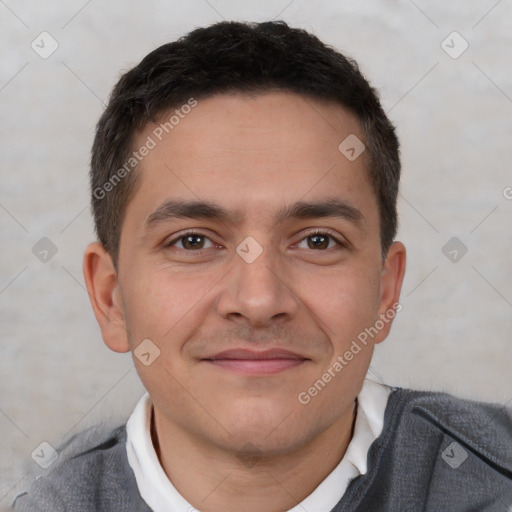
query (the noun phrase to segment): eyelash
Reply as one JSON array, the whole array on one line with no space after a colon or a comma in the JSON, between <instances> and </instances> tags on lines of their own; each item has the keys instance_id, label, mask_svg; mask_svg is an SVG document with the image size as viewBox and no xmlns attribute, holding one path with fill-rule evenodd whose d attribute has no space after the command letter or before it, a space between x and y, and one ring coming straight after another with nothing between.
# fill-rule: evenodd
<instances>
[{"instance_id":1,"label":"eyelash","mask_svg":"<svg viewBox=\"0 0 512 512\"><path fill-rule=\"evenodd\" d=\"M317 235L321 235L326 236L331 239L335 241L339 249L348 247L348 243L341 240L336 236L328 229L316 229L308 233L299 241L299 243L306 239ZM186 237L192 235L194 235L209 239L211 238L198 231L190 229L183 232L166 243L165 242L164 248L169 248L177 242ZM187 252L198 252L206 249L189 250L180 248L180 250L183 250ZM322 251L326 251L329 249L323 249Z\"/></svg>"}]
</instances>

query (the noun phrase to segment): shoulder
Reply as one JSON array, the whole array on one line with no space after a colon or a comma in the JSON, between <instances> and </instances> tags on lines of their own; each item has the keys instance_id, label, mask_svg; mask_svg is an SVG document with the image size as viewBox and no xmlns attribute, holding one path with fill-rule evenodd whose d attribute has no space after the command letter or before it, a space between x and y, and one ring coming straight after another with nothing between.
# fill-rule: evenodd
<instances>
[{"instance_id":1,"label":"shoulder","mask_svg":"<svg viewBox=\"0 0 512 512\"><path fill-rule=\"evenodd\" d=\"M474 510L494 512L505 510L512 504L512 409L503 405L464 399L445 393L392 388L385 411L384 427L380 436L370 447L368 455L368 473L352 483L345 499L347 503L357 503L360 510L414 510L434 511L445 510L460 511Z\"/></svg>"},{"instance_id":2,"label":"shoulder","mask_svg":"<svg viewBox=\"0 0 512 512\"><path fill-rule=\"evenodd\" d=\"M27 492L18 495L13 505L15 512L33 511L44 512L48 511L59 512L70 511L82 512L95 510L122 511L137 511L133 504L139 500L135 479L126 455L126 427L123 425L107 432L99 426L93 427L75 435L57 449L58 457L46 474L37 478Z\"/></svg>"},{"instance_id":3,"label":"shoulder","mask_svg":"<svg viewBox=\"0 0 512 512\"><path fill-rule=\"evenodd\" d=\"M452 438L489 463L512 476L512 405L464 399L442 392L419 391L395 388L396 397L401 404L403 422L418 423L424 423L429 430Z\"/></svg>"}]
</instances>

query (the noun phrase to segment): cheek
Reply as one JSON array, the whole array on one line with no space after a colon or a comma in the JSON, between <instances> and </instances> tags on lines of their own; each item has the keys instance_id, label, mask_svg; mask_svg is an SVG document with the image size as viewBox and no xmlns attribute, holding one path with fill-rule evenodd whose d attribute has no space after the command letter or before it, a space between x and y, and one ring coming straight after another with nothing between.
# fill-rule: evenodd
<instances>
[{"instance_id":1,"label":"cheek","mask_svg":"<svg viewBox=\"0 0 512 512\"><path fill-rule=\"evenodd\" d=\"M169 340L180 339L197 323L197 316L201 314L211 295L216 281L212 277L199 272L181 272L164 268L155 268L141 273L131 272L126 289L126 299L125 304L131 321L133 338L138 339L150 338L166 349L179 349L179 343L169 347Z\"/></svg>"},{"instance_id":2,"label":"cheek","mask_svg":"<svg viewBox=\"0 0 512 512\"><path fill-rule=\"evenodd\" d=\"M378 272L369 267L360 270L346 267L322 276L318 275L313 279L304 279L299 289L302 298L309 310L313 311L333 343L350 340L369 324L373 323L377 315L378 300L380 291L379 287Z\"/></svg>"},{"instance_id":3,"label":"cheek","mask_svg":"<svg viewBox=\"0 0 512 512\"><path fill-rule=\"evenodd\" d=\"M186 404L186 398L183 394L180 382L190 379L189 368L185 367L181 352L183 346L201 322L200 317L210 305L208 300L212 285L208 279L203 279L187 274L160 268L155 268L139 273L131 271L127 285L124 289L126 296L124 301L130 326L129 339L133 354L133 360L140 378L144 385L156 400L160 400L164 403L174 403L178 409ZM152 358L158 354L147 366L142 359L138 359L137 350L142 341L147 339L151 340L157 348L157 353L151 344L149 350ZM196 392L190 383L186 389Z\"/></svg>"}]
</instances>

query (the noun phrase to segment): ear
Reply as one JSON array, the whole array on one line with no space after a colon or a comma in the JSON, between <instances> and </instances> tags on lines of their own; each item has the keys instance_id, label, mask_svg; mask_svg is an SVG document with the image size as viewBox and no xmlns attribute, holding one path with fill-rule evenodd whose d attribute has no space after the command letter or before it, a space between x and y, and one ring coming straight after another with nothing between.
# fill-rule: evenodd
<instances>
[{"instance_id":1,"label":"ear","mask_svg":"<svg viewBox=\"0 0 512 512\"><path fill-rule=\"evenodd\" d=\"M394 242L389 249L384 263L381 275L380 296L378 307L378 315L384 326L374 338L375 344L383 341L389 334L394 317L403 308L399 302L400 294L406 266L406 250L404 245L400 242Z\"/></svg>"},{"instance_id":2,"label":"ear","mask_svg":"<svg viewBox=\"0 0 512 512\"><path fill-rule=\"evenodd\" d=\"M130 351L127 334L124 311L119 289L117 274L110 255L99 242L93 242L87 246L84 254L83 267L84 277L92 307L96 318L101 330L104 342L110 349L116 352L126 352Z\"/></svg>"}]
</instances>

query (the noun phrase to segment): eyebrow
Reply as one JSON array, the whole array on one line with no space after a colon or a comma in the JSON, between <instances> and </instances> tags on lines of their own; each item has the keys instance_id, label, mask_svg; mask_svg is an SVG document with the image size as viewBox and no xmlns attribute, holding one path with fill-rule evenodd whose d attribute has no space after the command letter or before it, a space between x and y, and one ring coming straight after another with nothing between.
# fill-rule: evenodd
<instances>
[{"instance_id":1,"label":"eyebrow","mask_svg":"<svg viewBox=\"0 0 512 512\"><path fill-rule=\"evenodd\" d=\"M205 201L195 201L172 199L164 202L152 213L148 216L144 224L144 230L148 231L160 224L181 219L213 220L228 224L239 224L244 218L239 210L231 211L213 202ZM366 224L362 212L345 200L338 198L328 198L323 200L309 202L305 201L299 201L281 208L273 218L275 224L291 219L309 219L329 217L335 217L349 221L361 227Z\"/></svg>"}]
</instances>

